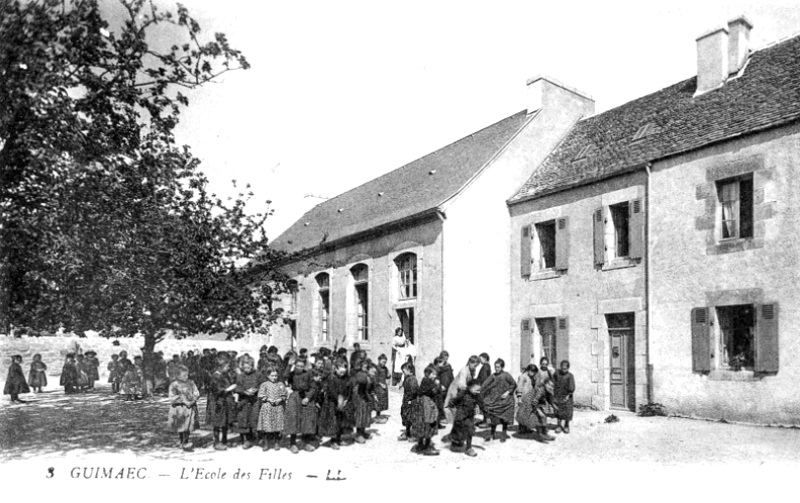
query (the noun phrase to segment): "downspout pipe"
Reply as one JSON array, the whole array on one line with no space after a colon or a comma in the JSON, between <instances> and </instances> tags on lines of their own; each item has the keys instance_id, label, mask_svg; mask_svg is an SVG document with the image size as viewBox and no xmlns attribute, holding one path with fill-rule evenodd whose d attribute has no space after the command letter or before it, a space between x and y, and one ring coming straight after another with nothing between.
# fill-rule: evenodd
<instances>
[{"instance_id":1,"label":"downspout pipe","mask_svg":"<svg viewBox=\"0 0 800 503\"><path fill-rule=\"evenodd\" d=\"M652 325L651 320L652 309L651 308L651 244L652 240L650 239L651 219L650 213L651 209L650 199L651 199L652 174L651 169L653 164L649 162L645 165L646 179L645 210L645 241L646 245L645 268L645 286L646 308L646 352L647 396L648 403L654 403L653 390L653 370L650 358L651 330Z\"/></svg>"}]
</instances>

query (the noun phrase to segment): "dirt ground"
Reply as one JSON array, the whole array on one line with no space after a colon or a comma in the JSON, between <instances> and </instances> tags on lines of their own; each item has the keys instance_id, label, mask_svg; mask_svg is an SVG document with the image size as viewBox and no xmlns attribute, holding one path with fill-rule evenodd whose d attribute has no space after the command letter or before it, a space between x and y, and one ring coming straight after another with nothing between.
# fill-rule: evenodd
<instances>
[{"instance_id":1,"label":"dirt ground","mask_svg":"<svg viewBox=\"0 0 800 503\"><path fill-rule=\"evenodd\" d=\"M390 416L387 423L372 425L373 438L364 445L347 443L339 452L323 446L314 453L291 454L287 449L265 453L259 448L244 450L235 446L224 452L214 451L211 446L211 433L205 426L192 435L197 448L192 453L178 450L176 435L166 429L167 398L156 397L134 402L121 401L106 385L91 393L65 396L60 389L25 396L26 404L11 404L6 396L0 406L0 461L62 459L66 457L91 460L101 454L132 455L138 460L168 460L229 462L244 460L263 460L265 455L277 461L312 457L317 462L334 462L354 467L380 464L388 467L405 465L424 466L462 465L535 460L546 465L560 465L568 463L627 462L642 462L669 465L720 463L797 463L800 459L800 430L719 423L672 417L638 417L631 413L615 412L619 422L605 423L608 412L576 410L570 434L559 434L553 443L540 443L530 436L520 435L512 426L508 442L488 441L488 430L480 430L474 444L479 456L472 458L448 450L441 440L444 430L434 440L442 452L436 457L420 456L409 451L413 444L396 440L401 429L399 414L400 395L396 389L390 392ZM200 401L201 424L204 417L205 398ZM238 435L232 434L231 439L238 440Z\"/></svg>"}]
</instances>

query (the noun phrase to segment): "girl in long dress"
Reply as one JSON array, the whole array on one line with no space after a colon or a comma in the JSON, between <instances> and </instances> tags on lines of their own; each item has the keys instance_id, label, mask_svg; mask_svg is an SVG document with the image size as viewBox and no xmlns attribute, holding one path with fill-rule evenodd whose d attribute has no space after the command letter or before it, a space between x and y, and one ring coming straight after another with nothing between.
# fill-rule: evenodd
<instances>
[{"instance_id":1,"label":"girl in long dress","mask_svg":"<svg viewBox=\"0 0 800 503\"><path fill-rule=\"evenodd\" d=\"M435 367L430 364L424 371L425 376L420 384L417 398L414 403L412 414L413 418L412 425L412 433L417 440L416 452L425 455L438 455L439 451L432 445L432 437L438 433L438 409L435 401L437 396L441 391Z\"/></svg>"},{"instance_id":2,"label":"girl in long dress","mask_svg":"<svg viewBox=\"0 0 800 503\"><path fill-rule=\"evenodd\" d=\"M508 426L514 422L515 401L514 392L516 388L516 382L510 374L504 370L505 361L497 358L494 365L495 373L489 376L482 384L482 396L484 408L491 425L491 432L487 441L496 438L496 430L498 425L502 426L501 442L505 442L508 438L507 431Z\"/></svg>"},{"instance_id":3,"label":"girl in long dress","mask_svg":"<svg viewBox=\"0 0 800 503\"><path fill-rule=\"evenodd\" d=\"M194 445L189 440L191 432L199 428L199 416L196 403L201 395L195 383L189 380L189 372L187 367L180 365L177 370L177 379L170 384L168 394L171 406L168 415L168 423L170 430L179 434L180 446L184 451L191 451Z\"/></svg>"},{"instance_id":4,"label":"girl in long dress","mask_svg":"<svg viewBox=\"0 0 800 503\"><path fill-rule=\"evenodd\" d=\"M554 402L557 407L556 417L557 421L556 433L569 433L569 425L572 420L574 407L573 400L573 396L575 389L575 382L573 374L569 371L570 365L569 360L562 360L559 371L555 373L554 382Z\"/></svg>"},{"instance_id":5,"label":"girl in long dress","mask_svg":"<svg viewBox=\"0 0 800 503\"><path fill-rule=\"evenodd\" d=\"M34 391L38 393L42 392L42 388L47 385L47 377L46 375L47 365L42 362L42 358L40 354L35 354L30 369L28 380L28 384Z\"/></svg>"},{"instance_id":6,"label":"girl in long dress","mask_svg":"<svg viewBox=\"0 0 800 503\"><path fill-rule=\"evenodd\" d=\"M285 404L287 397L287 389L284 383L279 380L279 370L270 364L265 373L268 379L259 386L258 398L262 403L259 415L258 431L263 432L265 436L265 440L263 450L267 451L272 448L276 450L280 450L280 433L284 430L285 424Z\"/></svg>"}]
</instances>

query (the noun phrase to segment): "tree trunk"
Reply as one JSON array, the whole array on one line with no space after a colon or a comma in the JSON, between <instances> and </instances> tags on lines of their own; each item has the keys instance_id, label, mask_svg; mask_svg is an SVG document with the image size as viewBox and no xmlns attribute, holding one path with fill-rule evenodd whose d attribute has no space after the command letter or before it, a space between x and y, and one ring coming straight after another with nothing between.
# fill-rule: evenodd
<instances>
[{"instance_id":1,"label":"tree trunk","mask_svg":"<svg viewBox=\"0 0 800 503\"><path fill-rule=\"evenodd\" d=\"M156 334L146 332L144 335L143 360L145 381L145 385L144 387L146 396L152 395L155 383L154 360L154 351L157 340Z\"/></svg>"}]
</instances>

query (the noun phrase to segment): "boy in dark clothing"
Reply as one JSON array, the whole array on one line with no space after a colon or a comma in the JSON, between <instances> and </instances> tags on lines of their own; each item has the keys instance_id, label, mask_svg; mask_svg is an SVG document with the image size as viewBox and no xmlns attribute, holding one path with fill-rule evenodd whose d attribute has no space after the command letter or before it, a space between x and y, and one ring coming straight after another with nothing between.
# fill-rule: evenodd
<instances>
[{"instance_id":1,"label":"boy in dark clothing","mask_svg":"<svg viewBox=\"0 0 800 503\"><path fill-rule=\"evenodd\" d=\"M460 390L456 396L450 400L448 407L456 410L452 434L451 433L452 445L452 449L455 450L465 447L465 454L474 458L477 454L472 447L472 440L475 430L474 419L476 406L480 404L481 387L474 378L468 382L468 388Z\"/></svg>"}]
</instances>

